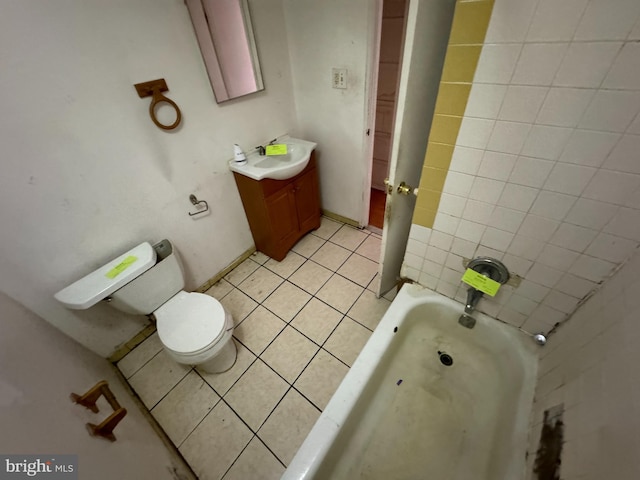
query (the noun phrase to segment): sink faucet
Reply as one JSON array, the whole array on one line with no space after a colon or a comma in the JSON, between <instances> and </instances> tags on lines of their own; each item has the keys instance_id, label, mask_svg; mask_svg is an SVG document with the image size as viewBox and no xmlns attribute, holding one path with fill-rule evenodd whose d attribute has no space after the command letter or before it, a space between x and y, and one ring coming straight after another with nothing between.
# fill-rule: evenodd
<instances>
[{"instance_id":1,"label":"sink faucet","mask_svg":"<svg viewBox=\"0 0 640 480\"><path fill-rule=\"evenodd\" d=\"M272 140L265 146L260 145L254 148L256 148L257 149L260 156L265 156L266 154L266 146L273 145L277 140L277 138L276 138Z\"/></svg>"},{"instance_id":2,"label":"sink faucet","mask_svg":"<svg viewBox=\"0 0 640 480\"><path fill-rule=\"evenodd\" d=\"M465 309L465 314L472 314L478 302L482 297L484 293L483 292L472 287L467 290L467 299Z\"/></svg>"}]
</instances>

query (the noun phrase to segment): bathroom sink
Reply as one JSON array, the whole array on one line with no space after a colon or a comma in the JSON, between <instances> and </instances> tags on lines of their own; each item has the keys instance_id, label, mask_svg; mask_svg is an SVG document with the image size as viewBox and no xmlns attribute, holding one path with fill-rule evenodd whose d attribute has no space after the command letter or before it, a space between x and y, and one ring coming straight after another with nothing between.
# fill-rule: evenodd
<instances>
[{"instance_id":1,"label":"bathroom sink","mask_svg":"<svg viewBox=\"0 0 640 480\"><path fill-rule=\"evenodd\" d=\"M247 163L243 165L239 165L232 160L229 163L229 168L233 171L255 180L270 179L283 180L293 177L303 171L309 161L312 151L317 145L316 143L294 138L287 136L278 138L276 144L287 144L287 154L271 156L259 155L258 150L247 155Z\"/></svg>"}]
</instances>

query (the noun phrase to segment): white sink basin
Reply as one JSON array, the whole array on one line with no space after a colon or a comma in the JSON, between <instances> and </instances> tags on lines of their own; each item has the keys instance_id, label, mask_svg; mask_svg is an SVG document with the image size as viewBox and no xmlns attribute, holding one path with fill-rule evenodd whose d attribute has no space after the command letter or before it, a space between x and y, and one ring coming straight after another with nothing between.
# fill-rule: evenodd
<instances>
[{"instance_id":1,"label":"white sink basin","mask_svg":"<svg viewBox=\"0 0 640 480\"><path fill-rule=\"evenodd\" d=\"M287 154L274 156L262 156L256 151L247 156L247 163L243 165L238 165L233 159L229 163L229 168L233 171L246 176L255 180L270 179L283 180L293 177L304 170L309 161L311 153L317 145L316 143L290 137L286 136L278 139L277 144L287 144Z\"/></svg>"}]
</instances>

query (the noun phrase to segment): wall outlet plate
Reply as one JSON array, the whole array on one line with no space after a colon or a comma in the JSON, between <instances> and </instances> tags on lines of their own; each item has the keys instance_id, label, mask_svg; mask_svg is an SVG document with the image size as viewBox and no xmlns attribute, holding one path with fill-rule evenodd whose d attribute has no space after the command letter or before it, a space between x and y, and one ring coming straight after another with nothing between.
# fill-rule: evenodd
<instances>
[{"instance_id":1,"label":"wall outlet plate","mask_svg":"<svg viewBox=\"0 0 640 480\"><path fill-rule=\"evenodd\" d=\"M332 87L338 89L347 89L347 68L332 68Z\"/></svg>"}]
</instances>

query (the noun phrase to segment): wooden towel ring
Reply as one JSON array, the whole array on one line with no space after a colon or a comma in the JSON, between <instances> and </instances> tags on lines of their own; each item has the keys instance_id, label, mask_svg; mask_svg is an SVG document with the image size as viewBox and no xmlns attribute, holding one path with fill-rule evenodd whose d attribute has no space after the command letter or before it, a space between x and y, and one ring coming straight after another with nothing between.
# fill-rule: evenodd
<instances>
[{"instance_id":1,"label":"wooden towel ring","mask_svg":"<svg viewBox=\"0 0 640 480\"><path fill-rule=\"evenodd\" d=\"M169 91L165 79L158 79L151 81L145 82L134 85L139 96L141 98L152 96L152 100L149 109L150 116L155 125L162 129L167 130L175 129L181 123L181 111L175 102L162 94L163 91ZM176 113L176 119L173 124L167 125L160 123L155 114L156 107L163 102L167 103L175 109Z\"/></svg>"}]
</instances>

